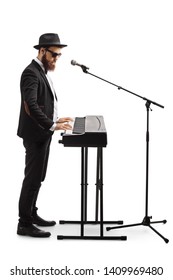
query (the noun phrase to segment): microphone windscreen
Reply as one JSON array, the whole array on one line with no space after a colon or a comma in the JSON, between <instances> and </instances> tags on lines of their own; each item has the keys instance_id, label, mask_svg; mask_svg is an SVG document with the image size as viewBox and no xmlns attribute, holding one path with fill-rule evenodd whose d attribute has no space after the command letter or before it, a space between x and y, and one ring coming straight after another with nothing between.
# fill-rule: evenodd
<instances>
[{"instance_id":1,"label":"microphone windscreen","mask_svg":"<svg viewBox=\"0 0 173 280\"><path fill-rule=\"evenodd\" d=\"M75 60L71 60L71 63L72 65L76 65L76 61Z\"/></svg>"}]
</instances>

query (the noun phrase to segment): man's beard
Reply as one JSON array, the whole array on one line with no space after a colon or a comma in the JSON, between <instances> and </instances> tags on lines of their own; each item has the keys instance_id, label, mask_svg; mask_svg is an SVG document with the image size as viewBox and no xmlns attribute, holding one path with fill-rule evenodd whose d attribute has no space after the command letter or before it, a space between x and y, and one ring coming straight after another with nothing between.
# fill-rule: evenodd
<instances>
[{"instance_id":1,"label":"man's beard","mask_svg":"<svg viewBox=\"0 0 173 280\"><path fill-rule=\"evenodd\" d=\"M42 58L42 62L46 72L49 71L54 71L55 69L55 63L54 65L47 60L46 58L46 54L44 54Z\"/></svg>"}]
</instances>

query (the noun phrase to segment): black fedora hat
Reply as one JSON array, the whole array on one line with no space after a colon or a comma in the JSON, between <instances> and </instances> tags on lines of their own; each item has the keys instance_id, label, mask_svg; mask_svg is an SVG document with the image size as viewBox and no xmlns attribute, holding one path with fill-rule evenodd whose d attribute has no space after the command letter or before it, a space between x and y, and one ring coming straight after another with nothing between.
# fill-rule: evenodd
<instances>
[{"instance_id":1,"label":"black fedora hat","mask_svg":"<svg viewBox=\"0 0 173 280\"><path fill-rule=\"evenodd\" d=\"M56 46L62 48L68 46L64 44L61 44L60 39L58 35L59 34L53 33L45 33L47 34L42 34L39 39L39 44L34 46L35 49L40 49L41 47L45 47Z\"/></svg>"}]
</instances>

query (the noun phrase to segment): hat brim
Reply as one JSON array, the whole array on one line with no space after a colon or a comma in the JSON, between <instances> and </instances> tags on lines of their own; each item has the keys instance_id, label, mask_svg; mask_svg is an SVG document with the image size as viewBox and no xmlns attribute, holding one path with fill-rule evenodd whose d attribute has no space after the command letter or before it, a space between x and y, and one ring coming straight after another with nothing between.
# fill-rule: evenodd
<instances>
[{"instance_id":1,"label":"hat brim","mask_svg":"<svg viewBox=\"0 0 173 280\"><path fill-rule=\"evenodd\" d=\"M41 45L43 44L35 45L34 48L38 50L42 47L48 47L55 46L60 48L67 47L67 45L63 44L55 44L57 43L53 44L54 43L50 44L45 44Z\"/></svg>"}]
</instances>

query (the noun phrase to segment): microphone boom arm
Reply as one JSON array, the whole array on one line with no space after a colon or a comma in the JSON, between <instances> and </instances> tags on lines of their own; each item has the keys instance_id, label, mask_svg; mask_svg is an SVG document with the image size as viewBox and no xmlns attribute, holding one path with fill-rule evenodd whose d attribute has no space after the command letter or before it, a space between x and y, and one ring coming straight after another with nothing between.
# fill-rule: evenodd
<instances>
[{"instance_id":1,"label":"microphone boom arm","mask_svg":"<svg viewBox=\"0 0 173 280\"><path fill-rule=\"evenodd\" d=\"M81 67L84 73L90 74L90 75L95 77L114 86L115 86L119 89L117 90L123 90L144 100L150 103L151 105L151 103L161 108L164 108L164 106L158 103L147 98L133 92L129 90L124 88L124 87L119 86L107 80L100 77L89 72L87 69L89 69L89 68L83 65L81 65Z\"/></svg>"}]
</instances>

